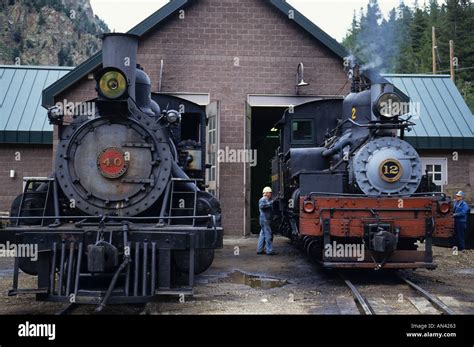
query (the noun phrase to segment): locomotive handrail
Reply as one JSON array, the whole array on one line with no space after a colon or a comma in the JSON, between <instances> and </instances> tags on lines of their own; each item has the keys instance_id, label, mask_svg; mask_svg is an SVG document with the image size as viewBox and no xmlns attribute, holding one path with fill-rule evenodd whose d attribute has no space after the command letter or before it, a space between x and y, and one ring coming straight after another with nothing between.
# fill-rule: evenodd
<instances>
[{"instance_id":1,"label":"locomotive handrail","mask_svg":"<svg viewBox=\"0 0 474 347\"><path fill-rule=\"evenodd\" d=\"M410 126L414 126L417 124L407 120L402 120L401 122L397 123L390 123L372 122L368 124L361 124L349 118L346 118L345 120L341 122L333 129L326 134L331 137L331 134L335 134L341 127L347 123L350 123L356 126L366 128L391 128L393 129L398 128L402 129L407 128ZM326 147L326 141L319 147ZM330 137L328 140L331 139Z\"/></svg>"},{"instance_id":2,"label":"locomotive handrail","mask_svg":"<svg viewBox=\"0 0 474 347\"><path fill-rule=\"evenodd\" d=\"M109 216L105 219L118 220L124 220L128 221L139 220L154 220L152 221L163 219L209 219L213 219L210 217L216 217L213 215L204 215L200 216L180 216L146 217L141 217ZM1 216L0 220L9 220L38 219L47 219L76 220L74 219L82 220L86 220L95 219L99 220L105 217L101 215L99 216L43 216L45 217L35 216L15 217Z\"/></svg>"},{"instance_id":3,"label":"locomotive handrail","mask_svg":"<svg viewBox=\"0 0 474 347\"><path fill-rule=\"evenodd\" d=\"M352 119L348 118L347 121L350 123L359 127L368 128L375 128L373 127L382 128L386 128L393 129L400 128L400 129L409 127L410 126L414 126L417 124L408 120L404 120L398 123L384 123L376 121L375 122L371 122L367 124L361 124L352 120Z\"/></svg>"}]
</instances>

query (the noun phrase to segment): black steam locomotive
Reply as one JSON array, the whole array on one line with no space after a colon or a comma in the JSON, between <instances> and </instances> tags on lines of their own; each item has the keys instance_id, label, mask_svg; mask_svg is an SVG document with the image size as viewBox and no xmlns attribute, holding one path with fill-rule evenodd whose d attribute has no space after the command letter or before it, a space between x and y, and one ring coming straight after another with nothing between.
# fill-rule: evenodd
<instances>
[{"instance_id":1,"label":"black steam locomotive","mask_svg":"<svg viewBox=\"0 0 474 347\"><path fill-rule=\"evenodd\" d=\"M56 148L54 173L46 180L27 180L24 192L12 204L9 227L0 231L4 239L16 244L38 245L38 259L15 257L13 287L8 294L35 293L38 300L61 301L95 304L146 302L156 295L192 294L194 275L205 271L212 263L215 249L222 247L223 237L219 201L205 190L205 114L193 112L184 100L164 95L151 97L151 86L149 77L136 62L138 42L137 36L122 34L106 34L103 40L103 67L96 75L98 97L91 101L95 114L73 114L71 120L65 119L63 110L56 106L47 111L50 122L58 126L59 141ZM18 288L20 271L37 276L37 289Z\"/></svg>"},{"instance_id":2,"label":"black steam locomotive","mask_svg":"<svg viewBox=\"0 0 474 347\"><path fill-rule=\"evenodd\" d=\"M272 182L280 232L297 242L308 254L326 267L387 268L433 268L432 245L433 238L449 238L453 231L453 220L450 211L450 201L444 194L434 193L431 177L423 173L421 160L416 150L403 139L405 131L413 125L407 114L409 103L395 89L393 85L384 80L371 84L361 76L357 65L352 71L352 92L344 99L330 98L304 104L287 110L278 125L280 132L280 146L272 162ZM425 242L425 250L418 251L418 241Z\"/></svg>"}]
</instances>

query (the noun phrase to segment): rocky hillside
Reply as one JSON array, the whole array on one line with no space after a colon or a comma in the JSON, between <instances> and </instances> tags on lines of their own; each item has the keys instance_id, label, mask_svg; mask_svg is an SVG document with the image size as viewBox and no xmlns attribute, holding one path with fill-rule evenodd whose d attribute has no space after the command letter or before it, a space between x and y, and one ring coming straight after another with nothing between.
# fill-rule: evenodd
<instances>
[{"instance_id":1,"label":"rocky hillside","mask_svg":"<svg viewBox=\"0 0 474 347\"><path fill-rule=\"evenodd\" d=\"M99 34L109 31L107 25L93 13L89 0L0 0L0 64L43 65L51 65L72 66L77 65L92 55L100 49Z\"/></svg>"}]
</instances>

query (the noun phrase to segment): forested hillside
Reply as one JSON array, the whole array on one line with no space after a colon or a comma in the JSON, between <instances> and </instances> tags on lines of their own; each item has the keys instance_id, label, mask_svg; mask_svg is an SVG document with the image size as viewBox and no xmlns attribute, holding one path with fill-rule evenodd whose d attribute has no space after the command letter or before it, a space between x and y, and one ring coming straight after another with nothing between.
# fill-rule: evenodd
<instances>
[{"instance_id":1,"label":"forested hillside","mask_svg":"<svg viewBox=\"0 0 474 347\"><path fill-rule=\"evenodd\" d=\"M411 8L402 2L400 6L391 10L387 19L383 17L377 0L369 0L367 7L354 14L353 22L343 43L351 52L365 62L377 68L383 72L398 73L414 73L421 74L432 73L432 27L436 27L437 42L436 61L438 73L449 74L450 65L449 40L454 40L455 56L458 63L456 70L456 84L468 103L472 111L474 111L474 87L472 83L474 75L474 36L472 31L474 27L474 7L471 0L448 0L444 2L435 0L428 0L424 3L417 3Z\"/></svg>"},{"instance_id":2,"label":"forested hillside","mask_svg":"<svg viewBox=\"0 0 474 347\"><path fill-rule=\"evenodd\" d=\"M98 35L109 30L107 25L93 13L89 0L0 0L0 64L43 65L63 65L70 66L77 65L88 58L100 49L100 40Z\"/></svg>"}]
</instances>

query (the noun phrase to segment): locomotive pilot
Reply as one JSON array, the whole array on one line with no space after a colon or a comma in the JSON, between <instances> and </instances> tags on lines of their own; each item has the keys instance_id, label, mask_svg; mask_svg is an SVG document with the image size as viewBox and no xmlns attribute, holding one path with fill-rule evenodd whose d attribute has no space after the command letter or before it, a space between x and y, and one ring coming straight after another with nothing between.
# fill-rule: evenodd
<instances>
[{"instance_id":1,"label":"locomotive pilot","mask_svg":"<svg viewBox=\"0 0 474 347\"><path fill-rule=\"evenodd\" d=\"M259 209L260 215L259 220L261 228L257 248L257 254L261 255L264 254L264 248L266 248L266 255L273 255L277 254L273 250L273 237L271 227L270 225L271 221L273 208L272 191L271 187L265 187L263 190L263 197L259 201Z\"/></svg>"},{"instance_id":2,"label":"locomotive pilot","mask_svg":"<svg viewBox=\"0 0 474 347\"><path fill-rule=\"evenodd\" d=\"M455 219L455 241L459 251L464 251L465 246L464 244L465 232L467 225L467 217L470 209L468 205L464 200L464 192L460 191L456 195L453 210L454 214L453 215Z\"/></svg>"}]
</instances>

